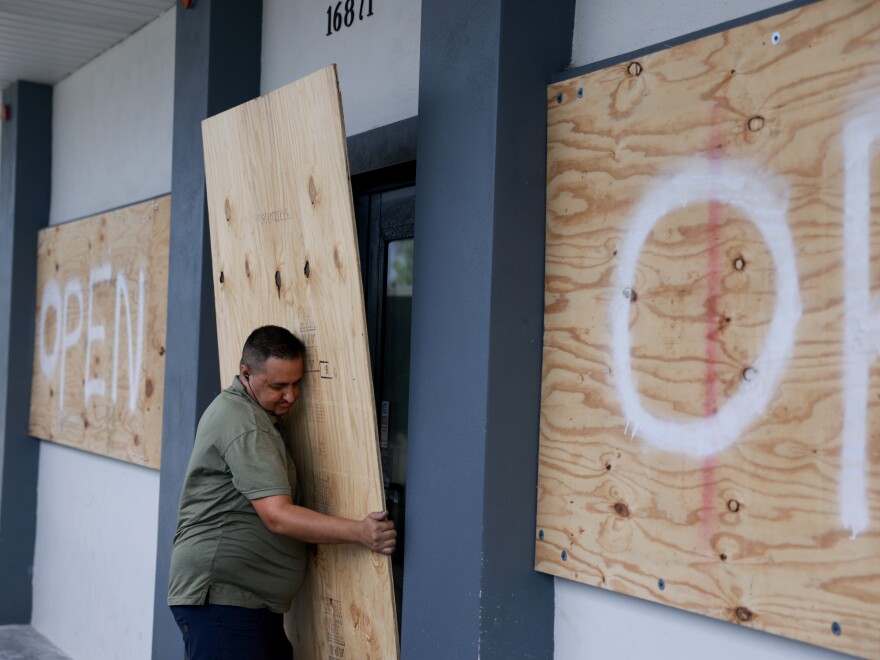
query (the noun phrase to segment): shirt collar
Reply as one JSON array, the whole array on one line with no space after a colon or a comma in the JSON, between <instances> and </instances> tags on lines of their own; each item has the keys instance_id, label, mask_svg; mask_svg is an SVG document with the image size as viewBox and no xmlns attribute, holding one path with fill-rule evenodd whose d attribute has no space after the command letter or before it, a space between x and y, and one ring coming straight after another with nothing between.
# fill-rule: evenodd
<instances>
[{"instance_id":1,"label":"shirt collar","mask_svg":"<svg viewBox=\"0 0 880 660\"><path fill-rule=\"evenodd\" d=\"M280 421L281 418L266 410L259 405L254 399L241 381L239 376L235 375L231 384L226 391L232 394L243 397L256 409L269 417L273 424L277 425Z\"/></svg>"}]
</instances>

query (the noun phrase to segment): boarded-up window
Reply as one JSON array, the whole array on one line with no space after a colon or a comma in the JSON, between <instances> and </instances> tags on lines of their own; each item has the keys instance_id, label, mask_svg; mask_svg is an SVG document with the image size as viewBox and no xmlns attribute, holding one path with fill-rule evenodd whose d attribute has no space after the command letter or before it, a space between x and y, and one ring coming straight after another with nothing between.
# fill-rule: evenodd
<instances>
[{"instance_id":1,"label":"boarded-up window","mask_svg":"<svg viewBox=\"0 0 880 660\"><path fill-rule=\"evenodd\" d=\"M545 324L536 566L542 571L858 655L876 655L880 646L880 329L876 297L880 289L880 3L861 0L828 0L551 85L548 91L548 168Z\"/></svg>"},{"instance_id":2,"label":"boarded-up window","mask_svg":"<svg viewBox=\"0 0 880 660\"><path fill-rule=\"evenodd\" d=\"M166 196L81 220L41 230L38 241L37 309L30 421L30 435L157 469L160 465L164 377L170 208L170 197Z\"/></svg>"}]
</instances>

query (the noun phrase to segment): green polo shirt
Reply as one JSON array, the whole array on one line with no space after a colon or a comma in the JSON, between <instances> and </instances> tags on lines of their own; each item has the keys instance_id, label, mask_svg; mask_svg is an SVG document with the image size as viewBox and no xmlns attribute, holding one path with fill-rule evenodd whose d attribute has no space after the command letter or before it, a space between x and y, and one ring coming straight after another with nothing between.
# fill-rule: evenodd
<instances>
[{"instance_id":1,"label":"green polo shirt","mask_svg":"<svg viewBox=\"0 0 880 660\"><path fill-rule=\"evenodd\" d=\"M201 605L207 603L269 609L276 612L286 612L304 577L307 553L304 542L269 532L249 500L276 495L290 495L297 502L297 481L294 460L276 425L277 419L255 403L236 376L231 386L222 392L206 410L200 421L181 496L178 525L172 553L168 605Z\"/></svg>"}]
</instances>

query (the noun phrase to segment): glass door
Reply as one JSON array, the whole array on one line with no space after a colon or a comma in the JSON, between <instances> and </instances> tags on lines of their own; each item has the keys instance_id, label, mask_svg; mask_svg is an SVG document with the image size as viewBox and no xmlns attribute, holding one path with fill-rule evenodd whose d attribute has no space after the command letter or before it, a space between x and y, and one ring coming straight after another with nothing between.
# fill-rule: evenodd
<instances>
[{"instance_id":1,"label":"glass door","mask_svg":"<svg viewBox=\"0 0 880 660\"><path fill-rule=\"evenodd\" d=\"M395 522L398 532L397 549L391 558L399 624L402 619L403 563L405 548L406 475L408 440L410 337L413 286L414 222L415 193L413 169L409 185L401 185L400 177L374 181L372 188L353 180L367 314L367 321L379 426L380 450L387 508Z\"/></svg>"}]
</instances>

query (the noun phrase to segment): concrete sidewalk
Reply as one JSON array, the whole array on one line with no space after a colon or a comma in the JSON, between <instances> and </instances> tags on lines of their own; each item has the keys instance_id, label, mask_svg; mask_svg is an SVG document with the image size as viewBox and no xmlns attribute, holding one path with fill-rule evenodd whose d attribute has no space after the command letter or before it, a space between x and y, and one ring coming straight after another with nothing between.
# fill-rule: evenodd
<instances>
[{"instance_id":1,"label":"concrete sidewalk","mask_svg":"<svg viewBox=\"0 0 880 660\"><path fill-rule=\"evenodd\" d=\"M72 660L69 656L65 654L47 640L29 625L5 625L0 627L0 660Z\"/></svg>"}]
</instances>

